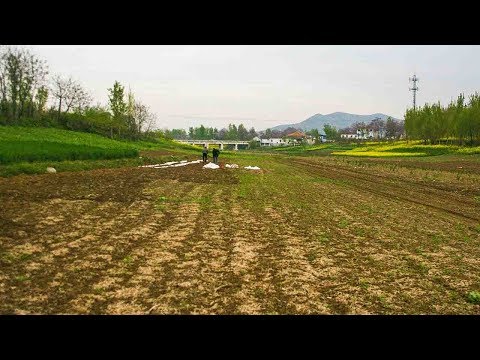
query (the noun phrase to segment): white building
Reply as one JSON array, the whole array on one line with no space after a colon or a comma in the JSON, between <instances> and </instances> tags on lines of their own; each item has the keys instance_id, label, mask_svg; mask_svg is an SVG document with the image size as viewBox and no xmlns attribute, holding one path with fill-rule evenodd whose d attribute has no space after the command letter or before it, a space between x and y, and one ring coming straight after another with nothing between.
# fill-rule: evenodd
<instances>
[{"instance_id":1,"label":"white building","mask_svg":"<svg viewBox=\"0 0 480 360\"><path fill-rule=\"evenodd\" d=\"M260 139L260 145L263 146L284 146L289 144L289 140L288 139L286 140L279 138L272 138L268 139Z\"/></svg>"},{"instance_id":2,"label":"white building","mask_svg":"<svg viewBox=\"0 0 480 360\"><path fill-rule=\"evenodd\" d=\"M360 135L356 134L341 134L341 138L351 139L355 139L359 138L358 136Z\"/></svg>"}]
</instances>

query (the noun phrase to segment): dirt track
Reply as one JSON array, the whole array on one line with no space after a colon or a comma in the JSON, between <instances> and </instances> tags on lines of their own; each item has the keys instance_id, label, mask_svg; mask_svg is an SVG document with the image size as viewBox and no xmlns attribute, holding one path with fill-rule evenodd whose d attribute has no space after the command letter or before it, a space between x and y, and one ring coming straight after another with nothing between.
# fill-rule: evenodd
<instances>
[{"instance_id":1,"label":"dirt track","mask_svg":"<svg viewBox=\"0 0 480 360\"><path fill-rule=\"evenodd\" d=\"M0 313L187 314L259 314L425 313L480 313L479 306L467 303L464 296L469 290L480 290L479 234L475 229L480 220L480 207L474 198L480 194L474 183L466 181L453 184L445 180L431 187L409 175L404 181L401 173L377 172L347 164L333 168L327 160L297 158L262 164L263 172L249 173L242 169L202 170L201 164L169 169L115 169L16 177L0 179Z\"/></svg>"}]
</instances>

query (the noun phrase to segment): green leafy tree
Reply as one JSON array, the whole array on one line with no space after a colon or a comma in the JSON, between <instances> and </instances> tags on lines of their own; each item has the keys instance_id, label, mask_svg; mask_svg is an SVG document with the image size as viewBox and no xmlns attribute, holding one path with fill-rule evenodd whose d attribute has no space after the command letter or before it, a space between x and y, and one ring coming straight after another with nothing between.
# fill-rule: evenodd
<instances>
[{"instance_id":1,"label":"green leafy tree","mask_svg":"<svg viewBox=\"0 0 480 360\"><path fill-rule=\"evenodd\" d=\"M112 112L113 118L117 128L119 137L121 134L121 130L127 128L126 119L127 104L124 99L124 87L116 80L112 88L108 88L109 94L109 105Z\"/></svg>"},{"instance_id":2,"label":"green leafy tree","mask_svg":"<svg viewBox=\"0 0 480 360\"><path fill-rule=\"evenodd\" d=\"M338 140L339 136L339 133L337 129L333 126L329 124L325 124L324 127L324 132L326 136L327 139L332 140Z\"/></svg>"},{"instance_id":3,"label":"green leafy tree","mask_svg":"<svg viewBox=\"0 0 480 360\"><path fill-rule=\"evenodd\" d=\"M207 133L206 129L204 125L202 125L198 128L197 133L197 139L206 140L207 138Z\"/></svg>"},{"instance_id":4,"label":"green leafy tree","mask_svg":"<svg viewBox=\"0 0 480 360\"><path fill-rule=\"evenodd\" d=\"M248 132L248 131L243 124L241 124L238 126L237 133L237 138L235 138L241 141L245 141L248 140L249 133Z\"/></svg>"},{"instance_id":5,"label":"green leafy tree","mask_svg":"<svg viewBox=\"0 0 480 360\"><path fill-rule=\"evenodd\" d=\"M316 129L312 129L306 133L311 136L312 136L315 142L315 143L319 143L320 139L320 134L318 130L318 129L314 128Z\"/></svg>"},{"instance_id":6,"label":"green leafy tree","mask_svg":"<svg viewBox=\"0 0 480 360\"><path fill-rule=\"evenodd\" d=\"M172 129L170 130L166 130L165 132L168 137L168 138L175 139L184 140L182 139L187 139L187 132L183 129Z\"/></svg>"},{"instance_id":7,"label":"green leafy tree","mask_svg":"<svg viewBox=\"0 0 480 360\"><path fill-rule=\"evenodd\" d=\"M260 148L260 143L261 142L252 140L250 141L249 142L249 149L256 149Z\"/></svg>"},{"instance_id":8,"label":"green leafy tree","mask_svg":"<svg viewBox=\"0 0 480 360\"><path fill-rule=\"evenodd\" d=\"M395 137L397 126L396 128L396 123L394 119L390 117L388 117L385 124L385 136L389 139L391 139Z\"/></svg>"},{"instance_id":9,"label":"green leafy tree","mask_svg":"<svg viewBox=\"0 0 480 360\"><path fill-rule=\"evenodd\" d=\"M460 139L467 139L468 143L472 145L474 144L474 139L478 139L480 135L479 113L480 99L478 93L476 93L470 96L468 105L462 107L462 101L459 99L457 102L457 118L458 116L457 125L457 129Z\"/></svg>"},{"instance_id":10,"label":"green leafy tree","mask_svg":"<svg viewBox=\"0 0 480 360\"><path fill-rule=\"evenodd\" d=\"M257 132L255 130L253 126L251 129L250 127L248 139L250 140L257 136Z\"/></svg>"},{"instance_id":11,"label":"green leafy tree","mask_svg":"<svg viewBox=\"0 0 480 360\"><path fill-rule=\"evenodd\" d=\"M227 133L226 135L226 139L229 140L237 140L238 138L238 130L235 124L229 124Z\"/></svg>"},{"instance_id":12,"label":"green leafy tree","mask_svg":"<svg viewBox=\"0 0 480 360\"><path fill-rule=\"evenodd\" d=\"M126 115L127 108L128 106L124 99L124 87L116 80L112 88L108 88L109 94L109 103L114 119L120 118Z\"/></svg>"},{"instance_id":13,"label":"green leafy tree","mask_svg":"<svg viewBox=\"0 0 480 360\"><path fill-rule=\"evenodd\" d=\"M84 115L87 120L88 118L89 127L91 131L105 136L108 136L113 125L113 119L111 113L105 108L98 104L95 106L85 108Z\"/></svg>"},{"instance_id":14,"label":"green leafy tree","mask_svg":"<svg viewBox=\"0 0 480 360\"><path fill-rule=\"evenodd\" d=\"M41 86L38 90L35 97L36 103L36 107L37 111L41 113L45 112L45 109L48 98L48 90L45 86Z\"/></svg>"},{"instance_id":15,"label":"green leafy tree","mask_svg":"<svg viewBox=\"0 0 480 360\"><path fill-rule=\"evenodd\" d=\"M28 49L20 49L12 47L0 47L0 111L12 124L17 123L22 116L33 116L35 109L34 99L38 89L45 85L48 69L45 61L40 59Z\"/></svg>"}]
</instances>

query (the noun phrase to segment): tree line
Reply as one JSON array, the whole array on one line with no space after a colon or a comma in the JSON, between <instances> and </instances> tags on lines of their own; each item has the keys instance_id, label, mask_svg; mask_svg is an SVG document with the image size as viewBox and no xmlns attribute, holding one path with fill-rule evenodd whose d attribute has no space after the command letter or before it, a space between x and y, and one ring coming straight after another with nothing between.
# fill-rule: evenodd
<instances>
[{"instance_id":1,"label":"tree line","mask_svg":"<svg viewBox=\"0 0 480 360\"><path fill-rule=\"evenodd\" d=\"M356 122L348 127L339 129L329 124L324 124L324 132L328 140L340 140L342 134L355 134L359 133L365 135L371 130L376 133L376 136L381 139L399 139L404 133L404 121L398 121L390 117L388 117L386 121L376 118L367 123L363 122Z\"/></svg>"},{"instance_id":2,"label":"tree line","mask_svg":"<svg viewBox=\"0 0 480 360\"><path fill-rule=\"evenodd\" d=\"M407 109L405 116L405 128L408 139L420 139L433 144L443 141L457 142L461 144L467 144L472 145L480 142L480 95L476 91L466 102L464 94L460 94L455 101L452 100L448 106L442 106L440 102L431 105L427 104L417 109Z\"/></svg>"},{"instance_id":3,"label":"tree line","mask_svg":"<svg viewBox=\"0 0 480 360\"><path fill-rule=\"evenodd\" d=\"M108 89L109 101L108 106L92 105L93 98L85 88L77 81L71 77L65 77L58 75L49 76L50 72L46 62L27 49L7 46L0 46L0 125L34 126L55 127L79 131L95 133L113 138L138 139L155 135L151 130L155 120L155 115L150 111L149 107L136 99L132 91L126 93L124 87L117 81Z\"/></svg>"},{"instance_id":4,"label":"tree line","mask_svg":"<svg viewBox=\"0 0 480 360\"><path fill-rule=\"evenodd\" d=\"M167 129L163 130L164 136L168 138L175 139L209 140L232 140L249 141L258 135L258 134L253 127L248 130L243 124L237 125L229 123L228 128L223 128L219 130L217 128L209 127L202 125L198 127L190 127L187 131L183 129L173 129L169 130Z\"/></svg>"},{"instance_id":5,"label":"tree line","mask_svg":"<svg viewBox=\"0 0 480 360\"><path fill-rule=\"evenodd\" d=\"M403 135L404 131L404 121L398 121L390 117L385 121L379 118L375 118L368 123L362 122L356 122L350 126L342 129L339 132L340 134L355 133L358 131L362 132L372 130L377 133L382 134L381 136L388 139L398 139Z\"/></svg>"}]
</instances>

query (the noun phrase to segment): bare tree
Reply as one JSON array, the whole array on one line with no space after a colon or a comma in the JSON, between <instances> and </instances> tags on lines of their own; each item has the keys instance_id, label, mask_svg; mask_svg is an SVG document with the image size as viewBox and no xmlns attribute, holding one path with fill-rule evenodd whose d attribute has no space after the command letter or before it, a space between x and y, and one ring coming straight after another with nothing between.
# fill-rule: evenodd
<instances>
[{"instance_id":1,"label":"bare tree","mask_svg":"<svg viewBox=\"0 0 480 360\"><path fill-rule=\"evenodd\" d=\"M63 79L58 75L52 79L53 84L52 85L52 94L58 102L58 116L60 116L62 107L62 102L64 101L71 86L72 79L71 78L67 79Z\"/></svg>"},{"instance_id":2,"label":"bare tree","mask_svg":"<svg viewBox=\"0 0 480 360\"><path fill-rule=\"evenodd\" d=\"M60 116L62 109L62 105L66 106L65 112L68 112L73 109L80 110L84 108L90 104L91 98L89 94L83 89L81 85L70 77L66 79L64 79L58 75L53 78L53 86L52 93L55 98L58 102L58 116Z\"/></svg>"},{"instance_id":3,"label":"bare tree","mask_svg":"<svg viewBox=\"0 0 480 360\"><path fill-rule=\"evenodd\" d=\"M66 101L65 103L67 107L65 112L69 112L71 110L82 110L88 106L91 103L92 99L88 92L84 90L80 84L74 81L73 84L65 99Z\"/></svg>"},{"instance_id":4,"label":"bare tree","mask_svg":"<svg viewBox=\"0 0 480 360\"><path fill-rule=\"evenodd\" d=\"M148 132L151 128L154 123L156 118L155 114L151 113L149 107L137 101L134 107L134 112L135 134L140 135L144 131Z\"/></svg>"},{"instance_id":5,"label":"bare tree","mask_svg":"<svg viewBox=\"0 0 480 360\"><path fill-rule=\"evenodd\" d=\"M371 121L368 125L368 129L369 128L375 131L383 131L385 127L385 122L380 118L376 118L372 120Z\"/></svg>"}]
</instances>

